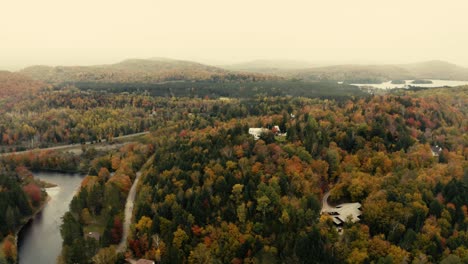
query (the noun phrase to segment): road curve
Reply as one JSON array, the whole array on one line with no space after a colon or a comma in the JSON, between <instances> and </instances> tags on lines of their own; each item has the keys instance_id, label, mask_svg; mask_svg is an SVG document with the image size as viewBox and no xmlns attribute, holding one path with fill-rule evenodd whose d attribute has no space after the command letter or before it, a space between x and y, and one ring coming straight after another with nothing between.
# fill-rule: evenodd
<instances>
[{"instance_id":1,"label":"road curve","mask_svg":"<svg viewBox=\"0 0 468 264\"><path fill-rule=\"evenodd\" d=\"M329 205L327 200L330 195L330 191L329 191L325 193L322 199L322 206L321 213L329 211L335 209L335 208Z\"/></svg>"}]
</instances>

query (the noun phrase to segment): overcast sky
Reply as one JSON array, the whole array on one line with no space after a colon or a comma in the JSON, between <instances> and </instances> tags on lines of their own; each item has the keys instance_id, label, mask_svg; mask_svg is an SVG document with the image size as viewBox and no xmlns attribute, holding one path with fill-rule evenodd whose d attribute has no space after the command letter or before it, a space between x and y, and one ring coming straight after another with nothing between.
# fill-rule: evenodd
<instances>
[{"instance_id":1,"label":"overcast sky","mask_svg":"<svg viewBox=\"0 0 468 264\"><path fill-rule=\"evenodd\" d=\"M5 1L0 6L0 69L16 69L33 64L66 65L113 63L128 58L164 57L194 60L209 63L225 63L259 59L284 59L301 60L319 63L402 63L438 59L468 66L468 0L458 0L280 0L163 0L19 0Z\"/></svg>"}]
</instances>

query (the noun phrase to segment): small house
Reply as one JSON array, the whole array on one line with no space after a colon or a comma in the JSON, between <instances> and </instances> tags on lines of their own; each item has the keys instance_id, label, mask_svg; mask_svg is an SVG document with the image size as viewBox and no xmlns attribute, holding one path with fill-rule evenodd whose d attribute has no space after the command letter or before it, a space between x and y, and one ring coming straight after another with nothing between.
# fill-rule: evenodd
<instances>
[{"instance_id":1,"label":"small house","mask_svg":"<svg viewBox=\"0 0 468 264\"><path fill-rule=\"evenodd\" d=\"M431 149L432 154L434 157L438 157L441 153L442 152L442 148L437 145L436 146L432 146Z\"/></svg>"},{"instance_id":2,"label":"small house","mask_svg":"<svg viewBox=\"0 0 468 264\"><path fill-rule=\"evenodd\" d=\"M261 139L260 138L261 134L264 133L268 132L269 130L270 129L262 128L249 128L249 132L248 133L253 136L255 140Z\"/></svg>"},{"instance_id":3,"label":"small house","mask_svg":"<svg viewBox=\"0 0 468 264\"><path fill-rule=\"evenodd\" d=\"M334 208L330 209L325 212L326 213L331 216L333 221L336 226L340 226L344 224L348 219L349 218L353 224L354 223L360 221L360 217L362 213L361 210L361 204L359 203L345 203L343 204L338 205Z\"/></svg>"},{"instance_id":4,"label":"small house","mask_svg":"<svg viewBox=\"0 0 468 264\"><path fill-rule=\"evenodd\" d=\"M85 238L92 238L96 240L97 241L101 240L100 239L100 234L97 232L89 232L85 234Z\"/></svg>"}]
</instances>

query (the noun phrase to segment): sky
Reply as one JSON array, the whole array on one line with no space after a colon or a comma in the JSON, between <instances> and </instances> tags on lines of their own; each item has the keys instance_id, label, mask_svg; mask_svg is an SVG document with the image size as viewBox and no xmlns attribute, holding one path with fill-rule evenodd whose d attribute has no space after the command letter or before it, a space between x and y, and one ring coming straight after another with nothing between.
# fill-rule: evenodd
<instances>
[{"instance_id":1,"label":"sky","mask_svg":"<svg viewBox=\"0 0 468 264\"><path fill-rule=\"evenodd\" d=\"M364 64L379 63L407 63L431 60L444 60L468 67L468 0L456 0L282 0L132 0L20 0L10 1L2 0L0 11L0 69L15 70L31 65L41 64L50 65L84 65L113 63L129 58L163 57L198 61L211 64L225 64L262 59L298 60L321 64L350 63Z\"/></svg>"}]
</instances>

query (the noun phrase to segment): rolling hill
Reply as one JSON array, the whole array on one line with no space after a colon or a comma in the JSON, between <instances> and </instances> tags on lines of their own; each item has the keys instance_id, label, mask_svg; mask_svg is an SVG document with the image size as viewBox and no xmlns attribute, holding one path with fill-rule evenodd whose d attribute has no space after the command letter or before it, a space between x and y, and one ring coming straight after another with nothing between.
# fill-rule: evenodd
<instances>
[{"instance_id":1,"label":"rolling hill","mask_svg":"<svg viewBox=\"0 0 468 264\"><path fill-rule=\"evenodd\" d=\"M90 66L58 66L54 67L46 66L34 66L23 69L19 72L35 79L51 83L78 82L117 83L156 83L172 81L188 81L211 80L215 81L262 80L271 78L271 77L259 74L234 72L219 68L194 62L168 59L155 58L153 59L130 59L115 64Z\"/></svg>"},{"instance_id":2,"label":"rolling hill","mask_svg":"<svg viewBox=\"0 0 468 264\"><path fill-rule=\"evenodd\" d=\"M252 61L244 62L235 64L223 65L218 66L224 69L237 71L259 73L270 74L274 74L278 75L287 76L289 72L300 69L309 68L317 66L305 61L289 60L254 60Z\"/></svg>"},{"instance_id":3,"label":"rolling hill","mask_svg":"<svg viewBox=\"0 0 468 264\"><path fill-rule=\"evenodd\" d=\"M468 80L468 68L466 68L453 64L444 61L440 61L434 60L435 61L430 61L419 63L408 64L400 65L399 66L407 71L417 79L435 79L458 80Z\"/></svg>"},{"instance_id":4,"label":"rolling hill","mask_svg":"<svg viewBox=\"0 0 468 264\"><path fill-rule=\"evenodd\" d=\"M306 81L342 81L350 83L380 83L384 81L407 79L432 79L455 80L468 80L468 68L461 67L444 61L431 61L408 64L404 64L360 65L356 64L336 65L321 67L314 67L299 63L292 63L288 61L254 61L239 64L224 66L227 69L233 69L261 73L274 74L285 77L291 78L302 79Z\"/></svg>"}]
</instances>

